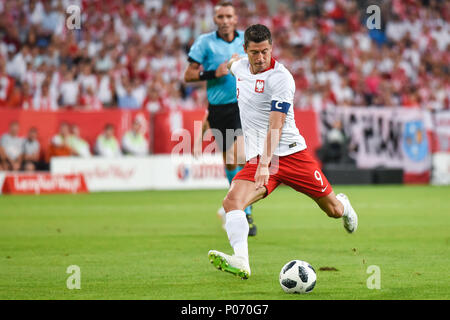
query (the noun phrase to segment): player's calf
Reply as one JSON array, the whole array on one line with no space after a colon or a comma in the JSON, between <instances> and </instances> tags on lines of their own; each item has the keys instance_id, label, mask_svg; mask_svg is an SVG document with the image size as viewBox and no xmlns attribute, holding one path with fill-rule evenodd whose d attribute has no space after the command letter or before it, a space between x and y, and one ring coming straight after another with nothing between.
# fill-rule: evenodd
<instances>
[{"instance_id":1,"label":"player's calf","mask_svg":"<svg viewBox=\"0 0 450 320\"><path fill-rule=\"evenodd\" d=\"M340 218L343 216L344 212L344 206L342 202L337 199L333 191L329 195L319 198L315 199L316 202L319 206L329 217L334 218Z\"/></svg>"},{"instance_id":2,"label":"player's calf","mask_svg":"<svg viewBox=\"0 0 450 320\"><path fill-rule=\"evenodd\" d=\"M333 192L326 196L321 198L315 199L315 200L324 212L326 212L329 217L336 218L342 218L344 227L348 233L352 233L357 230L358 222L358 218L356 213L346 195L341 193L336 196Z\"/></svg>"}]
</instances>

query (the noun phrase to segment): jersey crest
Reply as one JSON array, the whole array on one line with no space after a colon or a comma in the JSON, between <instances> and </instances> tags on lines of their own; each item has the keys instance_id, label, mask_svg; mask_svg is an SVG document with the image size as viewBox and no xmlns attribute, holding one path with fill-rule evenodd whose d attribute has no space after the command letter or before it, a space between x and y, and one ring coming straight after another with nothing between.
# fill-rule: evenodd
<instances>
[{"instance_id":1,"label":"jersey crest","mask_svg":"<svg viewBox=\"0 0 450 320\"><path fill-rule=\"evenodd\" d=\"M263 93L264 91L264 84L265 84L264 80L256 80L255 88L255 92L259 93Z\"/></svg>"}]
</instances>

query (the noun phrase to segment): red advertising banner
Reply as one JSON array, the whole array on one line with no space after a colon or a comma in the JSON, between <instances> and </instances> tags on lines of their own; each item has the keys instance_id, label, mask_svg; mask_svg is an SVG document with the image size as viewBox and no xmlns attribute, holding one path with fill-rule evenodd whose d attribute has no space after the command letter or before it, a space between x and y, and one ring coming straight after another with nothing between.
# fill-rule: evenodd
<instances>
[{"instance_id":1,"label":"red advertising banner","mask_svg":"<svg viewBox=\"0 0 450 320\"><path fill-rule=\"evenodd\" d=\"M79 174L53 174L47 173L25 174L16 174L12 173L6 175L2 189L2 194L45 194L68 193L84 193L88 192L87 186L83 175Z\"/></svg>"},{"instance_id":2,"label":"red advertising banner","mask_svg":"<svg viewBox=\"0 0 450 320\"><path fill-rule=\"evenodd\" d=\"M45 150L49 147L52 137L57 134L60 124L64 122L77 125L80 130L81 137L87 141L90 145L92 150L98 135L102 132L106 124L110 123L115 126L115 133L119 142L122 137L131 127L133 120L137 118L143 119L144 128L147 139L151 133L150 122L150 114L146 111L111 110L97 111L56 111L58 112L32 111L10 109L8 110L0 110L0 136L8 131L9 124L13 121L18 121L20 125L20 130L19 135L25 137L28 131L32 127L36 127L38 130L39 141L41 145L41 149Z\"/></svg>"}]
</instances>

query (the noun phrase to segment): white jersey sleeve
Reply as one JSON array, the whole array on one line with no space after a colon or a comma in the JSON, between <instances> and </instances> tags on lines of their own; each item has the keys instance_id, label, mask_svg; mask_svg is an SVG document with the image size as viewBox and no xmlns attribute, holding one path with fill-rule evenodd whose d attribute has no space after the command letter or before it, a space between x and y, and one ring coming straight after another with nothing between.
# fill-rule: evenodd
<instances>
[{"instance_id":1,"label":"white jersey sleeve","mask_svg":"<svg viewBox=\"0 0 450 320\"><path fill-rule=\"evenodd\" d=\"M239 64L241 64L243 59L242 58L232 63L230 69L231 72L236 78L237 76L236 72L237 73L239 68Z\"/></svg>"},{"instance_id":2,"label":"white jersey sleeve","mask_svg":"<svg viewBox=\"0 0 450 320\"><path fill-rule=\"evenodd\" d=\"M293 108L293 104L295 91L295 82L291 74L287 72L282 72L281 70L273 73L270 77L270 81L267 82L270 86L270 92L272 93L271 100L279 102L286 102L290 104L290 108Z\"/></svg>"}]
</instances>

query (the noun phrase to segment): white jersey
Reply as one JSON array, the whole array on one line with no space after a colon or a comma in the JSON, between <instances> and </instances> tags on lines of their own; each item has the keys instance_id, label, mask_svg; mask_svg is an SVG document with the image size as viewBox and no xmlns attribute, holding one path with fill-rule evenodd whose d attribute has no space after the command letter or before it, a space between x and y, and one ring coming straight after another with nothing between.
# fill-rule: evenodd
<instances>
[{"instance_id":1,"label":"white jersey","mask_svg":"<svg viewBox=\"0 0 450 320\"><path fill-rule=\"evenodd\" d=\"M231 67L231 71L236 78L237 96L244 139L246 158L247 161L259 155L263 154L266 138L269 127L269 116L272 109L277 110L284 111L288 109L286 119L282 129L281 137L278 146L274 151L274 155L281 156L285 156L306 149L305 139L301 136L295 123L293 107L293 102L295 90L295 82L290 72L280 63L272 59L271 65L269 69L261 73L255 74L251 73L248 58L244 58L233 63Z\"/></svg>"}]
</instances>

